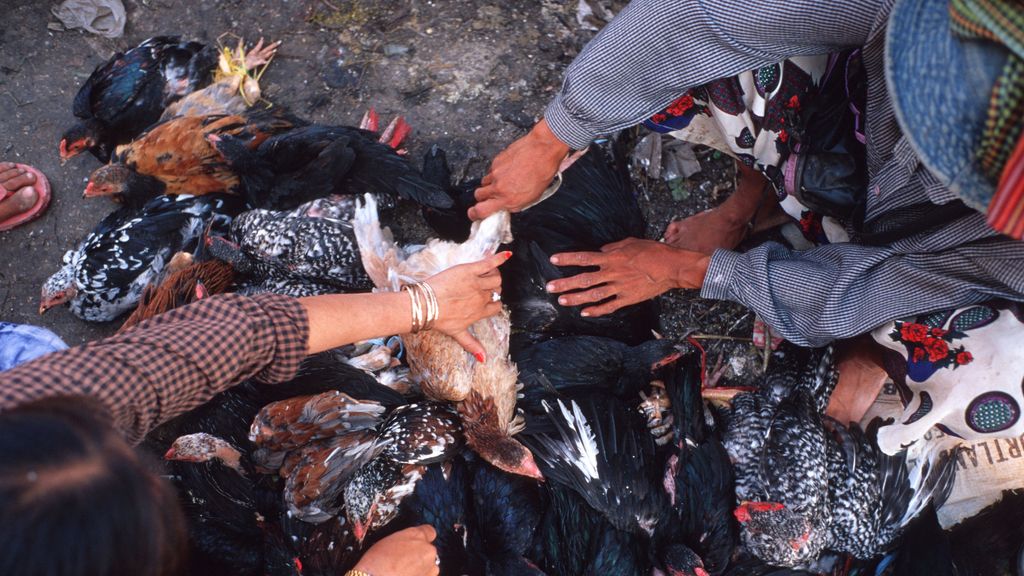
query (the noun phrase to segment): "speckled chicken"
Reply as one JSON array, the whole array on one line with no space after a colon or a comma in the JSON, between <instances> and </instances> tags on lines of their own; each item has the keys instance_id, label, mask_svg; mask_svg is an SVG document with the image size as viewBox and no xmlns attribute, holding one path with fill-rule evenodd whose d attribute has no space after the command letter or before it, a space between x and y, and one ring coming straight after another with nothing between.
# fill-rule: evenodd
<instances>
[{"instance_id":1,"label":"speckled chicken","mask_svg":"<svg viewBox=\"0 0 1024 576\"><path fill-rule=\"evenodd\" d=\"M65 253L62 268L47 280L42 288L40 308L41 313L62 303L68 303L72 312L82 319L93 321L109 321L132 309L139 301L144 289L158 278L164 267L176 252L194 249L196 241L210 225L222 228L243 208L237 199L220 195L194 197L181 195L176 197L160 196L147 203L137 212L127 208L122 208L106 217L76 248Z\"/></svg>"},{"instance_id":2,"label":"speckled chicken","mask_svg":"<svg viewBox=\"0 0 1024 576\"><path fill-rule=\"evenodd\" d=\"M332 196L304 204L290 211L276 212L262 209L250 210L233 221L226 243L223 239L212 239L210 249L214 256L230 264L244 279L239 291L248 294L269 291L297 295L293 289L282 289L283 285L303 286L333 292L367 291L374 286L363 269L351 222L353 206L351 198Z\"/></svg>"},{"instance_id":3,"label":"speckled chicken","mask_svg":"<svg viewBox=\"0 0 1024 576\"><path fill-rule=\"evenodd\" d=\"M510 328L508 313L503 313L477 322L469 329L485 348L485 362L478 362L453 339L439 332L427 331L403 336L410 366L424 393L432 399L455 402L461 415L468 445L489 462L506 471L538 478L542 477L529 450L512 437L523 427L516 410L517 372L508 355ZM413 251L396 245L389 229L380 227L375 198L367 194L365 205L358 208L353 223L364 267L378 288L398 291L403 284L425 280L440 271L455 265L474 262L495 253L500 243L508 239L508 212L499 212L475 225L469 239L462 244L433 240L419 250Z\"/></svg>"},{"instance_id":4,"label":"speckled chicken","mask_svg":"<svg viewBox=\"0 0 1024 576\"><path fill-rule=\"evenodd\" d=\"M110 163L95 170L91 175L84 193L85 197L110 196L130 204L134 204L158 194L180 194L241 193L239 177L224 160L210 139L228 134L240 137L249 147L255 148L272 135L305 124L282 107L275 107L268 110L255 109L236 115L218 115L177 117L156 125L130 143L118 147Z\"/></svg>"},{"instance_id":5,"label":"speckled chicken","mask_svg":"<svg viewBox=\"0 0 1024 576\"><path fill-rule=\"evenodd\" d=\"M948 454L955 454L956 449L944 454L942 449L953 444L935 443L891 456L884 453L877 447L876 432L881 420L875 420L865 433L854 423L849 428L831 420L832 432L829 436L828 451L829 501L832 511L829 545L830 550L849 554L856 558L867 559L891 550L898 542L907 526L930 504L941 507L952 488L955 477L953 458Z\"/></svg>"},{"instance_id":6,"label":"speckled chicken","mask_svg":"<svg viewBox=\"0 0 1024 576\"><path fill-rule=\"evenodd\" d=\"M200 43L185 41L176 36L158 36L150 38L124 53L117 52L105 63L98 66L80 88L74 100L73 111L79 122L64 132L60 144L60 156L65 160L88 150L103 163L108 162L115 146L129 142L160 119L161 114L167 106L183 96L210 83L212 71L216 65L216 52Z\"/></svg>"},{"instance_id":7,"label":"speckled chicken","mask_svg":"<svg viewBox=\"0 0 1024 576\"><path fill-rule=\"evenodd\" d=\"M258 82L275 53L281 42L273 42L264 47L262 37L255 46L246 52L241 38L236 49L222 48L214 73L214 80L210 85L190 93L167 107L160 118L161 121L180 116L204 116L214 114L241 114L261 98L261 90Z\"/></svg>"},{"instance_id":8,"label":"speckled chicken","mask_svg":"<svg viewBox=\"0 0 1024 576\"><path fill-rule=\"evenodd\" d=\"M792 347L783 354L776 354L758 391L737 395L733 400L723 443L734 465L738 506L734 514L740 522L743 542L754 555L774 565L793 567L815 560L828 543L828 529L832 513L828 500L827 439L821 416L836 381L831 349L811 351Z\"/></svg>"}]
</instances>

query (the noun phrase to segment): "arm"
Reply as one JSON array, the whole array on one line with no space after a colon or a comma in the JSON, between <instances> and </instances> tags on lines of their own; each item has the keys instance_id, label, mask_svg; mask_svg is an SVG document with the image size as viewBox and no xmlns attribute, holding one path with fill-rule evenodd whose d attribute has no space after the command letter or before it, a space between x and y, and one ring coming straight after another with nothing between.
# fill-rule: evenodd
<instances>
[{"instance_id":1,"label":"arm","mask_svg":"<svg viewBox=\"0 0 1024 576\"><path fill-rule=\"evenodd\" d=\"M848 0L824 3L814 0L760 1L738 0L634 0L590 42L568 68L562 89L544 113L549 126L558 138L573 148L584 148L595 136L631 126L650 116L693 87L799 55L817 55L864 43L881 9L883 0Z\"/></svg>"},{"instance_id":2,"label":"arm","mask_svg":"<svg viewBox=\"0 0 1024 576\"><path fill-rule=\"evenodd\" d=\"M469 211L470 218L481 219L500 209L519 210L537 199L550 182L569 148L584 149L596 136L637 124L695 86L799 55L816 55L864 43L886 0L846 0L822 3L816 0L765 1L733 0L634 0L589 43L567 69L562 89L545 111L545 117L530 132L496 156L475 197L479 204Z\"/></svg>"},{"instance_id":3,"label":"arm","mask_svg":"<svg viewBox=\"0 0 1024 576\"><path fill-rule=\"evenodd\" d=\"M154 427L209 400L214 395L251 376L271 383L292 379L305 355L367 338L407 332L411 324L411 306L408 294L385 294L327 295L301 299L265 294L250 298L233 294L218 295L156 317L114 337L40 358L0 374L0 411L46 397L83 395L96 399L108 409L113 423L134 443ZM451 336L472 352L480 346L465 330L474 321L497 313L501 303L491 302L491 291L500 291L500 278L495 267L507 257L501 253L477 263L454 267L430 278L440 305L440 316L434 328Z\"/></svg>"},{"instance_id":4,"label":"arm","mask_svg":"<svg viewBox=\"0 0 1024 576\"><path fill-rule=\"evenodd\" d=\"M768 243L742 254L720 250L712 258L701 292L702 297L732 300L750 307L783 336L797 344L814 346L862 333L892 319L1001 297L1020 300L1024 294L1024 242L996 239L967 244L935 252L900 253L893 249L846 244L829 245L802 252L793 251L775 243Z\"/></svg>"}]
</instances>

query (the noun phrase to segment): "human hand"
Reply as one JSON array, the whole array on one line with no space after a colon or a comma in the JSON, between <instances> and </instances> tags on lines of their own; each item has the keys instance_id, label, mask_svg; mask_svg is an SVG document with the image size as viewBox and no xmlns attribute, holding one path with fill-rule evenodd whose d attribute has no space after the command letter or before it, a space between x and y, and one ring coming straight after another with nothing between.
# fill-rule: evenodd
<instances>
[{"instance_id":1,"label":"human hand","mask_svg":"<svg viewBox=\"0 0 1024 576\"><path fill-rule=\"evenodd\" d=\"M529 133L511 144L495 157L488 172L481 181L481 187L475 191L476 205L469 209L468 216L473 220L480 220L500 210L518 211L536 201L551 183L562 161L569 152L569 147L558 139L550 130L545 121L541 119Z\"/></svg>"},{"instance_id":2,"label":"human hand","mask_svg":"<svg viewBox=\"0 0 1024 576\"><path fill-rule=\"evenodd\" d=\"M484 360L484 348L468 331L468 327L478 320L492 316L501 311L501 301L494 299L493 294L501 295L501 277L497 267L511 257L511 252L502 252L474 263L455 266L439 273L427 280L437 296L439 311L433 329L449 335L480 361Z\"/></svg>"},{"instance_id":3,"label":"human hand","mask_svg":"<svg viewBox=\"0 0 1024 576\"><path fill-rule=\"evenodd\" d=\"M555 294L574 290L583 290L559 297L559 303L566 306L590 304L611 298L608 302L582 309L582 316L599 316L611 313L620 308L647 300L674 288L699 288L703 282L710 260L708 255L675 248L659 242L634 238L629 238L602 247L601 252L580 252L555 254L550 258L553 264L561 266L597 266L597 271L584 273L547 283L547 290Z\"/></svg>"},{"instance_id":4,"label":"human hand","mask_svg":"<svg viewBox=\"0 0 1024 576\"><path fill-rule=\"evenodd\" d=\"M432 526L426 524L399 531L382 539L369 548L353 569L375 576L436 576L440 573L436 548L432 543L437 535Z\"/></svg>"}]
</instances>

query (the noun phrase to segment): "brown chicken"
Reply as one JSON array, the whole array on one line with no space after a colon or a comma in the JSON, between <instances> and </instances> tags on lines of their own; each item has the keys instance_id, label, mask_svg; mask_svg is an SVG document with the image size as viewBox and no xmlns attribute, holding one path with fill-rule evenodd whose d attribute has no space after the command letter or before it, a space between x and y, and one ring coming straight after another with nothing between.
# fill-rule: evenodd
<instances>
[{"instance_id":1,"label":"brown chicken","mask_svg":"<svg viewBox=\"0 0 1024 576\"><path fill-rule=\"evenodd\" d=\"M284 499L291 513L304 521L317 523L324 521L337 514L341 506L339 498L348 479L366 463L378 454L385 446L378 441L376 430L368 429L338 435L328 439L309 443L289 453L279 474L285 478Z\"/></svg>"},{"instance_id":2,"label":"brown chicken","mask_svg":"<svg viewBox=\"0 0 1024 576\"><path fill-rule=\"evenodd\" d=\"M221 48L218 66L214 73L214 82L205 88L191 93L167 107L161 117L161 121L181 116L202 116L214 114L241 114L261 98L259 80L276 53L281 43L276 42L263 46L263 38L250 50L246 52L240 39L237 49ZM254 73L257 68L261 69Z\"/></svg>"},{"instance_id":3,"label":"brown chicken","mask_svg":"<svg viewBox=\"0 0 1024 576\"><path fill-rule=\"evenodd\" d=\"M477 322L469 330L486 349L485 362L478 362L453 339L439 332L429 331L403 335L410 366L425 395L433 399L454 402L463 421L467 444L494 466L511 473L543 479L530 451L513 437L523 426L515 409L519 374L508 357L510 322L507 311ZM353 225L366 272L380 289L399 290L402 283L421 281L451 266L477 261L495 252L500 243L510 240L509 213L500 212L474 225L468 240L461 244L431 239L420 251L408 252L396 244L389 230L380 226L375 199L367 194L365 204L357 209Z\"/></svg>"},{"instance_id":4,"label":"brown chicken","mask_svg":"<svg viewBox=\"0 0 1024 576\"><path fill-rule=\"evenodd\" d=\"M189 262L174 270L170 270L159 284L151 284L145 288L138 306L119 329L121 333L145 320L168 311L194 302L209 296L226 292L234 280L234 270L230 265L219 260L210 260L203 262ZM187 253L180 253L168 265L169 270L180 256Z\"/></svg>"},{"instance_id":5,"label":"brown chicken","mask_svg":"<svg viewBox=\"0 0 1024 576\"><path fill-rule=\"evenodd\" d=\"M260 448L275 452L286 452L312 442L351 432L376 427L381 421L385 408L376 402L357 400L337 390L311 396L299 396L271 403L263 407L257 415L250 429L249 439Z\"/></svg>"},{"instance_id":6,"label":"brown chicken","mask_svg":"<svg viewBox=\"0 0 1024 576\"><path fill-rule=\"evenodd\" d=\"M239 178L216 149L214 142L224 133L242 140L247 147L254 149L267 138L305 124L279 106L267 110L253 110L237 115L188 116L175 118L157 125L129 144L118 147L111 163L94 171L84 192L84 197L115 196L130 203L138 203L159 194L177 195L182 194L200 195L222 192L241 194Z\"/></svg>"}]
</instances>

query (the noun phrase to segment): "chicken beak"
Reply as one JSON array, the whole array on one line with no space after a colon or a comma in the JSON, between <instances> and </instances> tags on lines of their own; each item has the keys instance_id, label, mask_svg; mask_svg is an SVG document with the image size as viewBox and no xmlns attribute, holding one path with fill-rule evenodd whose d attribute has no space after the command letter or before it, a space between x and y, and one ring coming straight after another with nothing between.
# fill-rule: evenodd
<instances>
[{"instance_id":1,"label":"chicken beak","mask_svg":"<svg viewBox=\"0 0 1024 576\"><path fill-rule=\"evenodd\" d=\"M83 198L87 198L92 197L98 195L95 189L95 187L92 181L87 183L87 184L85 189L83 193Z\"/></svg>"},{"instance_id":2,"label":"chicken beak","mask_svg":"<svg viewBox=\"0 0 1024 576\"><path fill-rule=\"evenodd\" d=\"M353 522L353 533L360 544L364 541L367 531L367 525L360 521Z\"/></svg>"},{"instance_id":3,"label":"chicken beak","mask_svg":"<svg viewBox=\"0 0 1024 576\"><path fill-rule=\"evenodd\" d=\"M521 461L517 471L521 475L536 479L541 482L546 481L544 477L531 454L528 452L526 457Z\"/></svg>"},{"instance_id":4,"label":"chicken beak","mask_svg":"<svg viewBox=\"0 0 1024 576\"><path fill-rule=\"evenodd\" d=\"M749 522L751 520L751 516L748 508L749 504L748 502L741 503L735 510L733 514L738 522L743 523Z\"/></svg>"},{"instance_id":5,"label":"chicken beak","mask_svg":"<svg viewBox=\"0 0 1024 576\"><path fill-rule=\"evenodd\" d=\"M177 454L176 448L172 445L167 451L164 456L165 461L166 460L174 460Z\"/></svg>"}]
</instances>

